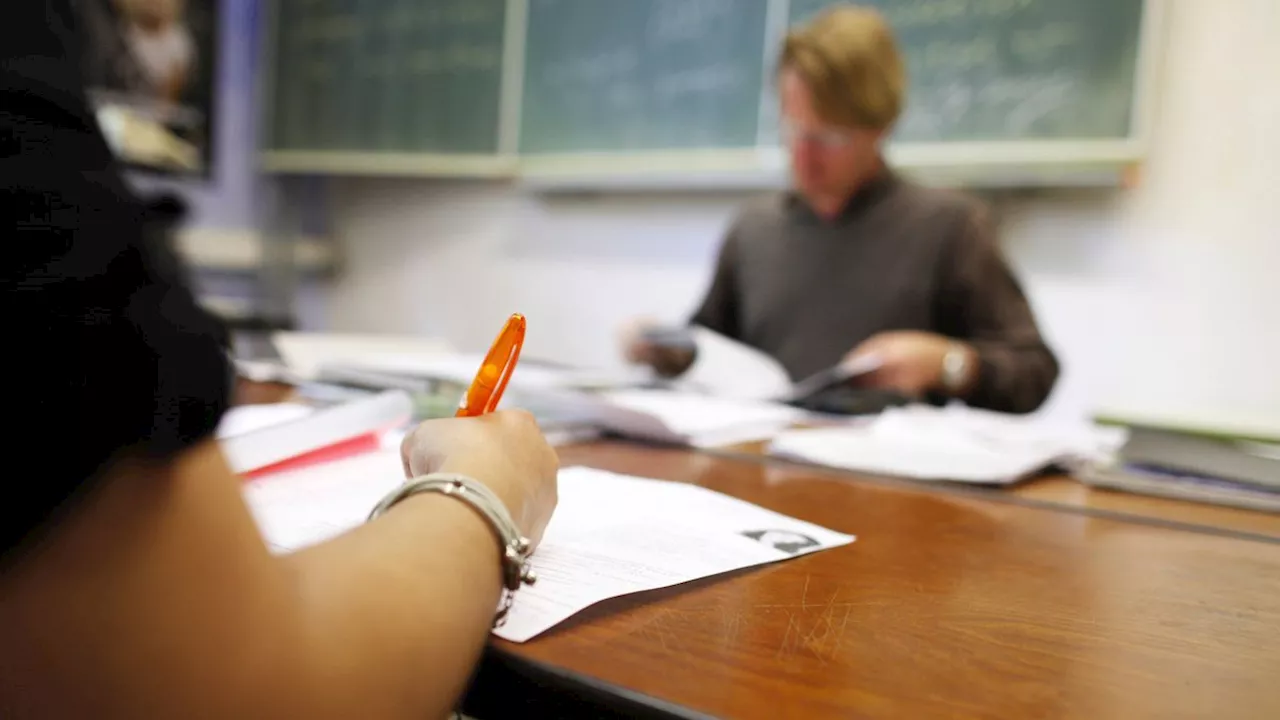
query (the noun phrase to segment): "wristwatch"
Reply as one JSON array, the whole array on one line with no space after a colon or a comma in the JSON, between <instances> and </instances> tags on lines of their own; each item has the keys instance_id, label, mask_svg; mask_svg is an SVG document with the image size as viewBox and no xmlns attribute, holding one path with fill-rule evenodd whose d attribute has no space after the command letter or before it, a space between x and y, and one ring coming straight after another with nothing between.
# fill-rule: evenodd
<instances>
[{"instance_id":1,"label":"wristwatch","mask_svg":"<svg viewBox=\"0 0 1280 720\"><path fill-rule=\"evenodd\" d=\"M952 396L958 394L965 384L969 367L969 354L962 345L955 343L949 349L943 358L942 384L945 391Z\"/></svg>"}]
</instances>

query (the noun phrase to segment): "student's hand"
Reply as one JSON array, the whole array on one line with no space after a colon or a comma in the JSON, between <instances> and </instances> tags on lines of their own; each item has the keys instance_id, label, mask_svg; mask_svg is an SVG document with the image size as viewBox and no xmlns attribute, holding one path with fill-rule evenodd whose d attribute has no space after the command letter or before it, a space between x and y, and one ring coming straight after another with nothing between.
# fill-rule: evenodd
<instances>
[{"instance_id":1,"label":"student's hand","mask_svg":"<svg viewBox=\"0 0 1280 720\"><path fill-rule=\"evenodd\" d=\"M950 349L957 344L951 339L937 334L915 331L894 331L877 334L865 341L845 357L851 362L858 358L875 355L882 363L878 369L856 380L859 386L893 390L912 397L919 397L930 391L942 389L944 360ZM976 368L975 358L970 357L969 368ZM972 349L965 349L972 354Z\"/></svg>"},{"instance_id":2,"label":"student's hand","mask_svg":"<svg viewBox=\"0 0 1280 720\"><path fill-rule=\"evenodd\" d=\"M557 455L545 439L531 415L522 411L498 411L481 417L432 420L418 425L403 441L401 450L406 476L410 478L436 472L456 473L468 476L485 485L501 499L524 535L536 544L540 541L557 503L556 477L559 465Z\"/></svg>"},{"instance_id":3,"label":"student's hand","mask_svg":"<svg viewBox=\"0 0 1280 720\"><path fill-rule=\"evenodd\" d=\"M692 365L696 354L695 350L665 346L648 341L645 337L646 332L663 327L662 323L649 319L637 319L625 325L620 334L620 343L624 357L630 363L652 367L659 374L666 377L674 377L680 375Z\"/></svg>"}]
</instances>

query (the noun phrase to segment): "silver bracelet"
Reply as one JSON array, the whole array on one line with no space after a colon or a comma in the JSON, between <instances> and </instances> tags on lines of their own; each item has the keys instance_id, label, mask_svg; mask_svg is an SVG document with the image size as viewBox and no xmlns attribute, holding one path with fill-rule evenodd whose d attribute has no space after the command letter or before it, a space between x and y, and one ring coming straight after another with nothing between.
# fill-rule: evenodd
<instances>
[{"instance_id":1,"label":"silver bracelet","mask_svg":"<svg viewBox=\"0 0 1280 720\"><path fill-rule=\"evenodd\" d=\"M502 565L503 593L493 626L500 627L505 621L513 602L515 592L523 585L536 583L536 575L529 565L533 546L528 538L523 537L504 504L490 489L472 478L460 474L434 473L411 479L383 498L374 508L368 518L369 522L376 519L402 500L420 493L440 493L454 497L467 503L488 521L502 548Z\"/></svg>"}]
</instances>

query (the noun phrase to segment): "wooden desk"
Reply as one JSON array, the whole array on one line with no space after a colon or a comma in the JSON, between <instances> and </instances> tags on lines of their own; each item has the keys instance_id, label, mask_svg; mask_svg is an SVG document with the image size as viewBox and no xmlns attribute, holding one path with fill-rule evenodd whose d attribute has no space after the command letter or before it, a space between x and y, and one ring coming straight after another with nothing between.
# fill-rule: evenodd
<instances>
[{"instance_id":1,"label":"wooden desk","mask_svg":"<svg viewBox=\"0 0 1280 720\"><path fill-rule=\"evenodd\" d=\"M1120 514L1135 517L1264 536L1280 541L1280 514L1270 513L1113 491L1091 487L1066 476L1052 476L1032 480L1008 490L1015 497L1035 501L1051 503L1060 507Z\"/></svg>"},{"instance_id":2,"label":"wooden desk","mask_svg":"<svg viewBox=\"0 0 1280 720\"><path fill-rule=\"evenodd\" d=\"M724 718L929 718L1280 718L1280 544L1250 541L1006 503L905 485L874 484L801 468L617 443L602 443L562 450L563 462L699 484L860 537L853 545L677 588L607 601L526 644L497 643L493 652L506 663L573 675L565 689L578 697L608 695L596 681L638 692L662 702Z\"/></svg>"},{"instance_id":3,"label":"wooden desk","mask_svg":"<svg viewBox=\"0 0 1280 720\"><path fill-rule=\"evenodd\" d=\"M1108 509L1098 493L1061 479L1045 479L1008 493L943 491L925 484L877 480L771 461L750 452L739 458L621 443L597 443L561 449L562 462L699 484L860 537L854 545L661 591L615 599L590 609L527 644L495 643L485 664L506 669L504 686L482 671L468 710L483 719L494 706L541 717L605 717L610 707L633 716L756 718L892 717L1277 718L1280 706L1280 544L1145 522L1159 517L1272 533L1271 517L1117 494L1123 512L1113 515L1084 513L1082 509ZM241 403L287 399L287 388L248 386L240 394ZM518 690L532 678L549 702L536 707Z\"/></svg>"},{"instance_id":4,"label":"wooden desk","mask_svg":"<svg viewBox=\"0 0 1280 720\"><path fill-rule=\"evenodd\" d=\"M901 479L877 478L835 469L828 469L833 473L890 484L908 485L940 492L988 495L993 500L1034 505L1050 505L1067 511L1098 516L1123 517L1134 520L1192 526L1207 532L1220 532L1259 536L1280 541L1280 514L1255 511L1119 492L1091 487L1066 476L1049 476L1033 479L1008 488L992 488L946 483L928 483ZM788 460L768 456L765 443L749 443L716 450L719 455L785 465Z\"/></svg>"}]
</instances>

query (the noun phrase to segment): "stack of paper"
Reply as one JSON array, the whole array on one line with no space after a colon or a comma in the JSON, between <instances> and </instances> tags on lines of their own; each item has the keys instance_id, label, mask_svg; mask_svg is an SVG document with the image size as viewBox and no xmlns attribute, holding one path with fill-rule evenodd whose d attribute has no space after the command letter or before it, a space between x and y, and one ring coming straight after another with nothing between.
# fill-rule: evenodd
<instances>
[{"instance_id":1,"label":"stack of paper","mask_svg":"<svg viewBox=\"0 0 1280 720\"><path fill-rule=\"evenodd\" d=\"M1006 415L954 405L943 408L916 406L888 410L874 419L846 427L791 431L778 436L771 445L770 453L822 465L874 474L899 476L925 480L945 480L985 484L1010 484L1053 465L1076 467L1108 457L1124 443L1125 431L1083 423L1066 423L1030 417Z\"/></svg>"},{"instance_id":2,"label":"stack of paper","mask_svg":"<svg viewBox=\"0 0 1280 720\"><path fill-rule=\"evenodd\" d=\"M315 380L323 368L332 365L376 363L380 358L393 357L402 362L427 362L452 353L454 349L444 340L409 336L289 332L277 332L272 335L272 342L284 365L297 377L307 380Z\"/></svg>"},{"instance_id":3,"label":"stack of paper","mask_svg":"<svg viewBox=\"0 0 1280 720\"><path fill-rule=\"evenodd\" d=\"M217 428L216 436L220 439L225 439L258 431L265 428L300 419L314 412L314 407L300 403L272 403L268 404L255 404L233 407L224 414Z\"/></svg>"},{"instance_id":4,"label":"stack of paper","mask_svg":"<svg viewBox=\"0 0 1280 720\"><path fill-rule=\"evenodd\" d=\"M1142 466L1130 466L1117 463L1085 468L1076 474L1077 478L1088 485L1113 490L1270 512L1280 512L1280 489L1263 485L1250 485L1217 478Z\"/></svg>"},{"instance_id":5,"label":"stack of paper","mask_svg":"<svg viewBox=\"0 0 1280 720\"><path fill-rule=\"evenodd\" d=\"M1078 472L1077 477L1087 484L1118 490L1268 511L1280 511L1280 444L1199 435L1182 431L1148 427L1131 427L1128 441L1110 463L1102 462Z\"/></svg>"},{"instance_id":6,"label":"stack of paper","mask_svg":"<svg viewBox=\"0 0 1280 720\"><path fill-rule=\"evenodd\" d=\"M369 374L433 380L465 385L470 384L484 360L483 354L455 353L442 353L431 355L384 352L341 362L327 362L321 368L320 377L338 377L348 374ZM517 364L508 385L513 390L534 391L595 390L642 385L652 380L649 372L639 371L587 369L558 367L526 358Z\"/></svg>"},{"instance_id":7,"label":"stack of paper","mask_svg":"<svg viewBox=\"0 0 1280 720\"><path fill-rule=\"evenodd\" d=\"M652 441L702 447L713 447L768 439L802 419L805 413L795 408L772 403L716 397L662 390L623 390L597 393L566 395L559 398L559 407L619 435Z\"/></svg>"},{"instance_id":8,"label":"stack of paper","mask_svg":"<svg viewBox=\"0 0 1280 720\"><path fill-rule=\"evenodd\" d=\"M386 449L324 464L265 476L243 485L245 499L268 545L277 553L292 551L330 539L364 522L375 505L388 493L405 481L404 470L399 449Z\"/></svg>"},{"instance_id":9,"label":"stack of paper","mask_svg":"<svg viewBox=\"0 0 1280 720\"><path fill-rule=\"evenodd\" d=\"M507 622L494 633L511 641L524 642L589 606L611 597L670 586L742 568L783 560L853 542L854 537L791 518L697 486L624 476L585 468L567 468L559 473L559 507L532 561L539 581L519 591ZM362 523L375 503L403 480L398 453L386 452L259 480L246 486L245 498L266 539L276 552L291 551L326 540Z\"/></svg>"}]
</instances>

